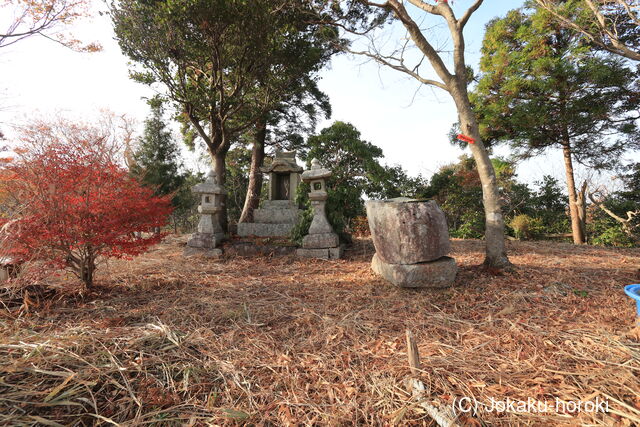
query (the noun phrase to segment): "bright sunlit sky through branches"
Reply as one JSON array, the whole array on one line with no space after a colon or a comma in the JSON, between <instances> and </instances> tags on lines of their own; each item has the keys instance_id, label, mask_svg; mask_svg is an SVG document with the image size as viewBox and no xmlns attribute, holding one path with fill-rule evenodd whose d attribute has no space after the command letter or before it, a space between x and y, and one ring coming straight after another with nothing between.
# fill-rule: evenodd
<instances>
[{"instance_id":1,"label":"bright sunlit sky through branches","mask_svg":"<svg viewBox=\"0 0 640 427\"><path fill-rule=\"evenodd\" d=\"M75 25L72 29L74 35L84 41L98 41L105 47L101 53L77 53L42 37L35 36L0 50L0 125L10 139L13 125L23 123L33 116L46 117L51 115L92 120L104 109L120 114L126 114L136 119L140 128L150 109L142 98L154 95L152 90L129 79L127 60L121 53L114 37L109 17L97 13L93 19ZM330 68L323 71L320 88L330 96L333 109L332 119L321 122L318 130L337 119L355 124L365 139L383 148L387 164L401 164L410 174L430 176L441 166L455 161L464 151L450 145L447 135L452 124L457 121L455 108L448 94L438 89L422 86L412 78L359 57L340 55L333 59ZM494 17L504 16L508 10L521 6L522 0L487 0L471 19L465 30L467 45L467 63L477 71L485 25ZM518 178L531 184L547 173L565 182L560 152L552 151L547 155L521 163L518 168ZM437 47L446 50L449 46L447 29L436 20L422 22L424 28L431 28L431 36ZM379 38L380 43L389 48L406 36L398 26ZM471 0L456 0L453 7L458 15L471 4ZM95 11L107 10L103 2L93 4ZM498 148L495 154L508 155L508 149ZM365 44L359 43L354 46L356 50L365 48ZM426 75L430 73L429 65L422 65ZM7 16L0 17L0 25L4 26Z\"/></svg>"}]
</instances>

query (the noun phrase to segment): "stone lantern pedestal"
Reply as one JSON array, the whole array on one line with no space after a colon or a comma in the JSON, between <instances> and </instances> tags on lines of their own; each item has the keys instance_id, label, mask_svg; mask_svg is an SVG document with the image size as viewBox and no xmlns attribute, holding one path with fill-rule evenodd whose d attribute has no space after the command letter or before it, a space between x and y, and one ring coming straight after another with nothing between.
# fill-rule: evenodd
<instances>
[{"instance_id":1,"label":"stone lantern pedestal","mask_svg":"<svg viewBox=\"0 0 640 427\"><path fill-rule=\"evenodd\" d=\"M218 257L222 255L222 250L215 247L226 238L219 221L219 215L222 211L220 196L226 194L226 190L222 186L217 183L215 173L211 171L204 182L196 185L192 189L193 193L201 195L201 201L198 210L200 217L196 233L193 234L188 241L184 253L185 256L196 255L202 255L212 257Z\"/></svg>"},{"instance_id":2,"label":"stone lantern pedestal","mask_svg":"<svg viewBox=\"0 0 640 427\"><path fill-rule=\"evenodd\" d=\"M339 238L327 220L325 208L327 198L326 185L326 179L331 176L332 172L322 167L317 159L313 159L311 169L302 173L302 181L310 183L311 189L309 196L314 212L313 219L309 230L309 234L303 238L302 248L297 250L297 255L301 257L327 259L337 259L341 258L343 250L339 242Z\"/></svg>"}]
</instances>

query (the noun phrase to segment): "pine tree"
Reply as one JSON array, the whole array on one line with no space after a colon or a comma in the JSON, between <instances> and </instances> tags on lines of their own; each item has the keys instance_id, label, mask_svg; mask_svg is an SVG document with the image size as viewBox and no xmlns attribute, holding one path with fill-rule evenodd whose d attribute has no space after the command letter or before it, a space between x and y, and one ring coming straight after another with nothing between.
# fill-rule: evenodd
<instances>
[{"instance_id":1,"label":"pine tree","mask_svg":"<svg viewBox=\"0 0 640 427\"><path fill-rule=\"evenodd\" d=\"M174 228L177 228L178 223L193 207L195 203L194 199L186 185L189 180L189 173L182 173L182 164L180 154L180 150L164 120L164 109L161 101L154 98L149 103L151 107L151 113L145 122L143 135L138 141L136 150L133 156L134 161L130 168L131 173L144 185L154 188L155 195L159 196L172 195L171 203L175 207L173 218Z\"/></svg>"},{"instance_id":2,"label":"pine tree","mask_svg":"<svg viewBox=\"0 0 640 427\"><path fill-rule=\"evenodd\" d=\"M511 11L505 18L496 20L488 25L483 44L481 66L482 75L471 99L479 120L483 139L490 142L506 141L524 157L530 157L553 147L561 148L563 152L574 242L585 243L585 187L577 188L574 176L574 161L595 168L614 167L624 151L636 146L637 94L633 88L637 75L617 56L595 51L583 45L579 35L570 30L559 27L549 13L539 9L524 8Z\"/></svg>"}]
</instances>

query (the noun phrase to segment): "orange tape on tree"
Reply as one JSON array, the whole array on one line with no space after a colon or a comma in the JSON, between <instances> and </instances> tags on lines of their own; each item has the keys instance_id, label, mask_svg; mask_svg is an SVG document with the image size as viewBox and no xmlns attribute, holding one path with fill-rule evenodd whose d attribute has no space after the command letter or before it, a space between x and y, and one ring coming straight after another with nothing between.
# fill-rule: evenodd
<instances>
[{"instance_id":1,"label":"orange tape on tree","mask_svg":"<svg viewBox=\"0 0 640 427\"><path fill-rule=\"evenodd\" d=\"M469 143L469 144L473 144L475 143L475 139L468 136L462 134L458 134L457 137L458 140Z\"/></svg>"}]
</instances>

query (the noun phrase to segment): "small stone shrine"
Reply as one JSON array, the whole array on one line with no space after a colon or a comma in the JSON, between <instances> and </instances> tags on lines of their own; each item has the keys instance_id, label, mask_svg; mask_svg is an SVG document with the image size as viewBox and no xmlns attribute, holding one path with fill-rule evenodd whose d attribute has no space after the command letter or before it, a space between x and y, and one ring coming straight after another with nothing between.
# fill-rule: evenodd
<instances>
[{"instance_id":1,"label":"small stone shrine","mask_svg":"<svg viewBox=\"0 0 640 427\"><path fill-rule=\"evenodd\" d=\"M222 255L222 250L215 247L226 237L219 221L219 215L222 211L221 196L226 194L226 190L218 183L213 169L208 175L205 182L197 184L192 189L192 193L200 195L201 201L198 210L200 217L196 233L192 234L188 242L184 252L185 256L194 255L203 255L212 257L216 257Z\"/></svg>"},{"instance_id":2,"label":"small stone shrine","mask_svg":"<svg viewBox=\"0 0 640 427\"><path fill-rule=\"evenodd\" d=\"M372 261L372 268L374 272L397 286L414 288L423 287L439 288L448 287L453 284L458 270L455 260L447 256L451 249L446 219L444 214L435 201L423 201L405 198L398 198L389 200L366 202L367 215L373 241L376 251Z\"/></svg>"},{"instance_id":3,"label":"small stone shrine","mask_svg":"<svg viewBox=\"0 0 640 427\"><path fill-rule=\"evenodd\" d=\"M325 207L327 198L326 181L332 174L330 170L323 168L318 159L313 159L311 163L311 169L306 171L302 175L302 181L310 183L310 190L309 197L314 213L313 219L309 229L309 234L303 238L302 248L297 250L297 255L301 257L327 259L337 259L341 258L343 249L339 243L339 238L328 221L326 216Z\"/></svg>"},{"instance_id":4,"label":"small stone shrine","mask_svg":"<svg viewBox=\"0 0 640 427\"><path fill-rule=\"evenodd\" d=\"M269 183L268 200L263 201L259 209L254 210L254 223L238 223L238 236L279 237L287 237L296 223L298 222L301 211L295 204L296 191L300 181L300 174L303 169L295 162L295 152L285 152L277 151L271 164L260 168L261 172L269 175Z\"/></svg>"}]
</instances>

